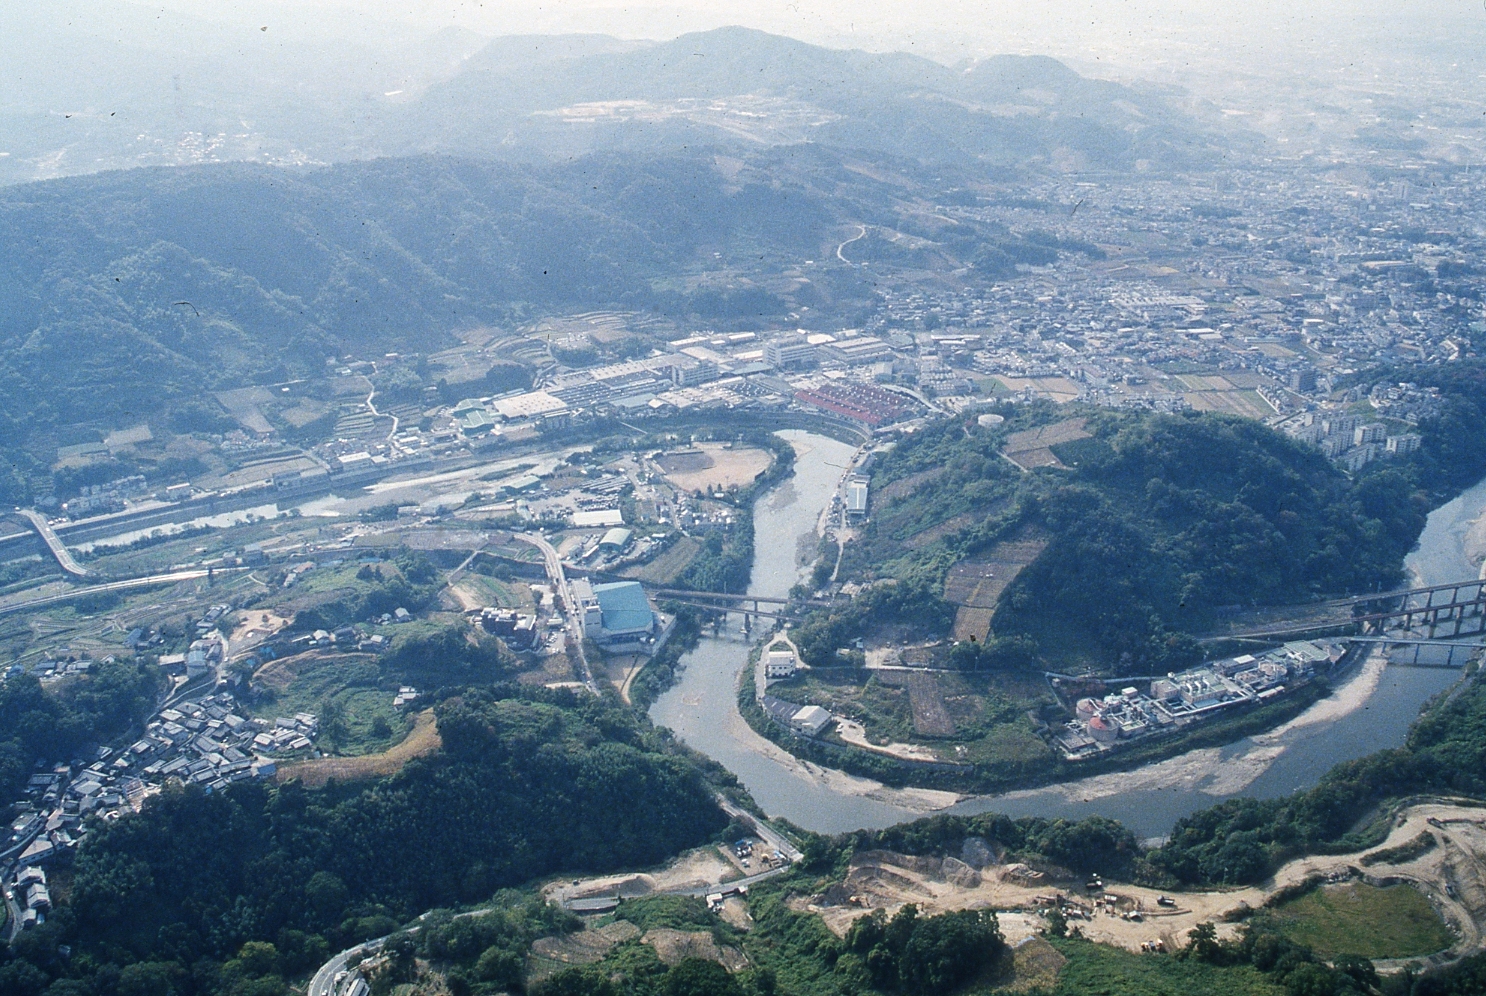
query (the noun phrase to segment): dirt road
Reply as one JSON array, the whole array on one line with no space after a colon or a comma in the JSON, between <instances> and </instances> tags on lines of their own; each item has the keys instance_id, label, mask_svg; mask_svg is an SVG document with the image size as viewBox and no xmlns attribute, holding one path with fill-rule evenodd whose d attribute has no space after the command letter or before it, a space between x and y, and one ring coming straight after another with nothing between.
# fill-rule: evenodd
<instances>
[{"instance_id":1,"label":"dirt road","mask_svg":"<svg viewBox=\"0 0 1486 996\"><path fill-rule=\"evenodd\" d=\"M1313 856L1290 861L1261 886L1223 891L1169 892L1175 907L1159 906L1157 889L1107 881L1097 901L1083 887L1083 878L1058 880L1018 866L991 864L976 867L955 858L920 858L883 851L864 852L854 860L843 884L798 906L818 913L834 933L843 936L852 921L875 908L893 911L910 901L927 913L969 908L1037 910L1039 898L1063 893L1089 916L1071 921L1090 939L1139 951L1142 943L1161 939L1169 950L1185 944L1188 931L1201 922L1216 922L1221 936L1236 934L1239 925L1222 922L1226 914L1244 907L1260 907L1279 890L1313 879L1360 879L1376 885L1407 883L1419 887L1458 936L1455 946L1421 962L1441 963L1486 949L1486 805L1445 800L1418 804L1401 811L1385 843L1354 854ZM1419 856L1361 865L1360 858L1406 844L1428 830L1439 845ZM1124 918L1129 911L1139 911L1138 921Z\"/></svg>"}]
</instances>

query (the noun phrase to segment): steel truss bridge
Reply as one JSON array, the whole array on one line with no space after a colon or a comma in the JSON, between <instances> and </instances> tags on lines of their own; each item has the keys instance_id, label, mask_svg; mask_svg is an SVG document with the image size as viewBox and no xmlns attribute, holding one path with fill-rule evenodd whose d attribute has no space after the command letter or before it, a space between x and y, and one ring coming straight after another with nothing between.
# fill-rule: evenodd
<instances>
[{"instance_id":1,"label":"steel truss bridge","mask_svg":"<svg viewBox=\"0 0 1486 996\"><path fill-rule=\"evenodd\" d=\"M1228 640L1262 640L1297 636L1333 629L1359 627L1361 636L1383 637L1389 632L1424 633L1428 640L1451 640L1473 636L1486 637L1486 578L1345 598L1295 607L1297 618L1251 629L1203 637L1201 643ZM1406 642L1402 639L1384 642Z\"/></svg>"}]
</instances>

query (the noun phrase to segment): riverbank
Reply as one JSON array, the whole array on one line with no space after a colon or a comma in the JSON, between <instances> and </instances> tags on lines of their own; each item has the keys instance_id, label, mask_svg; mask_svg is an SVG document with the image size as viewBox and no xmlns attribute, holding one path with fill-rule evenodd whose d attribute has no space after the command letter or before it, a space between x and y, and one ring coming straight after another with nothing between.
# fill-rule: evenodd
<instances>
[{"instance_id":1,"label":"riverbank","mask_svg":"<svg viewBox=\"0 0 1486 996\"><path fill-rule=\"evenodd\" d=\"M918 787L966 796L1019 792L1031 789L1081 784L1151 769L1188 756L1220 752L1222 747L1248 737L1257 739L1277 731L1325 721L1328 715L1344 715L1350 710L1332 703L1332 686L1321 678L1273 702L1204 723L1184 735L1138 742L1107 755L1073 763L1059 758L1020 770L1007 765L996 767L962 764L932 758L909 759L822 737L806 737L784 727L759 707L754 669L740 676L737 700L739 713L757 736L797 758L896 788Z\"/></svg>"},{"instance_id":2,"label":"riverbank","mask_svg":"<svg viewBox=\"0 0 1486 996\"><path fill-rule=\"evenodd\" d=\"M1238 794L1271 799L1311 786L1336 764L1402 744L1422 705L1455 685L1461 672L1432 668L1386 667L1374 657L1334 682L1332 694L1235 742L1198 745L1182 754L1116 771L1073 773L1071 780L996 794L965 795L951 786L915 792L808 757L800 760L759 734L744 720L738 702L739 672L746 667L752 645L731 636L705 637L682 659L674 688L658 697L649 714L657 725L669 727L684 743L730 770L765 811L820 834L884 827L942 809L968 815L990 811L1076 820L1095 815L1118 819L1143 838L1161 838L1179 818ZM755 506L756 550L750 593L781 598L807 573L810 559L799 556L799 539L813 532L856 447L809 433L784 433L796 452L795 473L761 496ZM1407 558L1408 569L1428 584L1462 577L1461 526L1486 512L1485 481L1431 514L1417 549Z\"/></svg>"},{"instance_id":3,"label":"riverbank","mask_svg":"<svg viewBox=\"0 0 1486 996\"><path fill-rule=\"evenodd\" d=\"M1376 690L1388 663L1381 653L1369 656L1355 676L1293 718L1249 739L1249 743L1234 754L1215 746L1196 749L1138 768L1068 781L1044 790L1056 793L1069 803L1091 803L1131 793L1170 790L1202 794L1217 799L1239 794L1252 785L1284 753L1292 736L1320 724L1333 722L1362 709ZM1031 792L1007 792L1005 800L1030 797Z\"/></svg>"}]
</instances>

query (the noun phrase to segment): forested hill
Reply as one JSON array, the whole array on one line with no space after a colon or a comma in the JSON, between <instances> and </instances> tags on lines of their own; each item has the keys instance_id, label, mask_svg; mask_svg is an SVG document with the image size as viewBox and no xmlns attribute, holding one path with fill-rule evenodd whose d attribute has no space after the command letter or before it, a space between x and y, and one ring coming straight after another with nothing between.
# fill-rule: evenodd
<instances>
[{"instance_id":1,"label":"forested hill","mask_svg":"<svg viewBox=\"0 0 1486 996\"><path fill-rule=\"evenodd\" d=\"M993 427L949 420L905 441L878 463L873 475L874 492L884 496L847 562L862 576L892 576L937 595L952 564L964 558L997 559L996 544L1012 538L1046 546L1002 594L991 625L996 636L1026 635L1054 654L1080 656L1133 673L1152 673L1195 658L1196 648L1186 634L1209 625L1224 607L1279 604L1390 586L1401 580L1402 559L1422 527L1429 501L1405 469L1381 465L1353 482L1318 453L1248 419L1208 414L1171 415L1038 406L1006 410L1007 422ZM1051 447L1063 465L1024 472L1001 453L1010 435L1072 418L1082 418L1087 437Z\"/></svg>"},{"instance_id":2,"label":"forested hill","mask_svg":"<svg viewBox=\"0 0 1486 996\"><path fill-rule=\"evenodd\" d=\"M565 38L502 38L469 58L457 74L432 86L419 100L391 108L381 131L386 143L491 155L576 152L598 148L630 148L644 153L704 145L743 147L806 142L945 164L972 162L1024 168L1030 163L1075 162L1116 170L1135 168L1138 159L1170 167L1211 161L1251 145L1250 137L1196 118L1159 88L1087 78L1048 56L1001 55L953 67L915 55L832 49L736 26L689 34L653 45L594 41L580 48Z\"/></svg>"},{"instance_id":3,"label":"forested hill","mask_svg":"<svg viewBox=\"0 0 1486 996\"><path fill-rule=\"evenodd\" d=\"M7 188L0 196L0 432L11 463L44 474L58 447L149 420L157 430L190 431L213 423L186 413L215 408L205 391L318 375L332 356L422 352L451 345L456 330L484 326L507 329L551 311L615 307L656 311L715 327L779 320L806 305L815 315L853 317L870 300L871 288L848 266L821 266L811 280L765 283L768 276L818 258L863 222L932 236L913 265L951 269L968 264L998 273L1055 259L1058 250L991 225L937 221L903 199L916 193L931 199L954 176L907 165L889 181L862 175L825 150L805 149L720 165L710 153L649 160L610 154L549 165L479 163L436 157L385 160L306 170L230 165L120 172ZM0 501L24 501L25 484L0 474ZM690 280L709 271L752 273L756 278Z\"/></svg>"},{"instance_id":4,"label":"forested hill","mask_svg":"<svg viewBox=\"0 0 1486 996\"><path fill-rule=\"evenodd\" d=\"M643 718L613 702L576 699L568 692L486 690L470 689L437 708L444 750L381 782L306 792L296 781L273 788L247 781L210 795L197 787L172 789L146 803L141 813L93 827L77 859L68 901L42 926L28 930L0 962L0 992L38 994L55 978L51 993L260 994L278 996L287 991L280 977L255 983L234 956L267 943L275 974L311 971L333 951L388 932L426 908L487 900L494 891L558 871L598 872L651 865L714 836L727 822L695 764L678 756ZM71 959L58 954L58 944L71 945Z\"/></svg>"}]
</instances>

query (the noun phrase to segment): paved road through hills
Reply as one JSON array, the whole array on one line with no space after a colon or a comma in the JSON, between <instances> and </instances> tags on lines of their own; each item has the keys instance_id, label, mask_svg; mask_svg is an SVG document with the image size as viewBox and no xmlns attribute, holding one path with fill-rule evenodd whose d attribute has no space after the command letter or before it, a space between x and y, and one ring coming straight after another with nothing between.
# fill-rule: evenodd
<instances>
[{"instance_id":1,"label":"paved road through hills","mask_svg":"<svg viewBox=\"0 0 1486 996\"><path fill-rule=\"evenodd\" d=\"M547 572L565 612L565 628L570 644L575 648L583 682L596 696L599 692L584 651L582 625L577 613L574 600L558 552L539 532L512 534L518 539L537 547L543 553Z\"/></svg>"}]
</instances>

